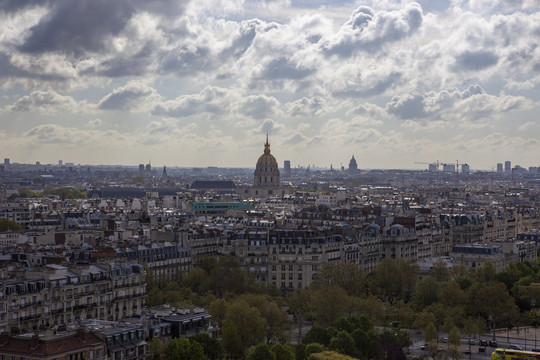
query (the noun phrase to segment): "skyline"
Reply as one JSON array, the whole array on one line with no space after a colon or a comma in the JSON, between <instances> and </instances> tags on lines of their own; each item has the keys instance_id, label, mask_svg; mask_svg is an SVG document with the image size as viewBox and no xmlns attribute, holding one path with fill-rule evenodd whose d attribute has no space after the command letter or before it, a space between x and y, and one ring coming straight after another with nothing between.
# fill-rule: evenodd
<instances>
[{"instance_id":1,"label":"skyline","mask_svg":"<svg viewBox=\"0 0 540 360\"><path fill-rule=\"evenodd\" d=\"M0 157L20 163L55 163L59 160L90 165L151 163L176 167L253 167L263 148L266 132L270 135L271 150L281 167L285 159L294 164L315 164L321 167L346 166L352 154L362 169L424 169L417 162L466 162L474 169L489 169L507 159L526 168L540 165L540 125L537 119L540 108L540 10L533 0L514 1L460 0L437 2L436 6L428 1L337 1L333 2L212 0L178 4L174 1L145 2L141 1L18 1L0 0Z\"/></svg>"}]
</instances>

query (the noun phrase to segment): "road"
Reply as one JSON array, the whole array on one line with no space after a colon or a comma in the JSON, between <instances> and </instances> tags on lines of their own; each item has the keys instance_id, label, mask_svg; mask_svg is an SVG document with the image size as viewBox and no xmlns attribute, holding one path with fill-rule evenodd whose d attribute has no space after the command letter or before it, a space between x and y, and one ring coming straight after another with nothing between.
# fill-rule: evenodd
<instances>
[{"instance_id":1,"label":"road","mask_svg":"<svg viewBox=\"0 0 540 360\"><path fill-rule=\"evenodd\" d=\"M509 345L519 345L525 350L530 351L534 349L540 349L540 329L530 328L520 328L522 329L504 330L496 332L497 348L508 348ZM460 350L463 354L463 359L478 360L486 360L490 358L492 352L496 348L480 346L480 339L487 340L493 339L493 334L485 334L478 338L474 339L476 345L468 345L469 338L463 338L460 346ZM409 358L418 356L428 358L428 352L420 349L424 342L423 333L416 331L410 335L414 344L408 350L407 354ZM443 338L447 337L447 334L441 332L438 344L439 348L444 350L448 349L448 344L443 342ZM483 353L480 349L484 349ZM470 351L470 354L466 352Z\"/></svg>"}]
</instances>

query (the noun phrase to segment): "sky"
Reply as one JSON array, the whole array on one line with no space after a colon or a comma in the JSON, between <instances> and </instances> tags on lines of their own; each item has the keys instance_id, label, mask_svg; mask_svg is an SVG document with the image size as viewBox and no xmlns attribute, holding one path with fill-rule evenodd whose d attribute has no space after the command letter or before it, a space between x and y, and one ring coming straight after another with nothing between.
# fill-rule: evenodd
<instances>
[{"instance_id":1,"label":"sky","mask_svg":"<svg viewBox=\"0 0 540 360\"><path fill-rule=\"evenodd\" d=\"M292 166L346 167L353 154L360 169L383 168L426 168L414 162L466 162L474 169L491 169L507 159L524 167L540 166L540 0L336 1L304 0L153 0L0 0L0 158L10 158L11 162L53 164L61 160L78 164L133 165L150 162L153 166L252 167L263 152L266 133L279 165L289 159Z\"/></svg>"}]
</instances>

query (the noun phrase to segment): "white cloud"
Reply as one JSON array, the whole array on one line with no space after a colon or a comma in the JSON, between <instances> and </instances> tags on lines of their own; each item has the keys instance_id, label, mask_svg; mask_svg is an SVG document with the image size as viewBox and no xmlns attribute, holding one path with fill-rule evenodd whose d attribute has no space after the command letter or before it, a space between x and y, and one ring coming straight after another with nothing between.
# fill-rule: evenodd
<instances>
[{"instance_id":1,"label":"white cloud","mask_svg":"<svg viewBox=\"0 0 540 360\"><path fill-rule=\"evenodd\" d=\"M161 98L155 89L143 82L138 80L134 80L127 83L125 86L115 89L109 94L102 98L98 104L98 108L104 110L127 110L131 112L149 111Z\"/></svg>"},{"instance_id":2,"label":"white cloud","mask_svg":"<svg viewBox=\"0 0 540 360\"><path fill-rule=\"evenodd\" d=\"M35 91L18 99L13 105L7 107L7 111L18 112L27 112L50 113L72 113L83 112L91 109L91 106L87 105L85 101L78 102L70 96L63 96L51 90L45 91Z\"/></svg>"}]
</instances>

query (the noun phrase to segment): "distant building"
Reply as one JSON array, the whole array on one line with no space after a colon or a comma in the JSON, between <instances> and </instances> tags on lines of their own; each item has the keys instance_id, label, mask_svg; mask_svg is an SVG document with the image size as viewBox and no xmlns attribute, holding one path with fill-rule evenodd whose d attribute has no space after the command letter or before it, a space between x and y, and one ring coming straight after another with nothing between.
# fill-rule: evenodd
<instances>
[{"instance_id":1,"label":"distant building","mask_svg":"<svg viewBox=\"0 0 540 360\"><path fill-rule=\"evenodd\" d=\"M4 161L4 166L9 166L10 164L10 160L9 158L5 158Z\"/></svg>"},{"instance_id":2,"label":"distant building","mask_svg":"<svg viewBox=\"0 0 540 360\"><path fill-rule=\"evenodd\" d=\"M284 169L285 175L286 177L290 177L291 173L291 164L290 160L285 160L284 163Z\"/></svg>"},{"instance_id":3,"label":"distant building","mask_svg":"<svg viewBox=\"0 0 540 360\"><path fill-rule=\"evenodd\" d=\"M428 170L431 172L437 172L437 164L429 164Z\"/></svg>"},{"instance_id":4,"label":"distant building","mask_svg":"<svg viewBox=\"0 0 540 360\"><path fill-rule=\"evenodd\" d=\"M149 172L153 169L151 169L151 164L149 163L150 164L146 164L145 169L148 173Z\"/></svg>"},{"instance_id":5,"label":"distant building","mask_svg":"<svg viewBox=\"0 0 540 360\"><path fill-rule=\"evenodd\" d=\"M357 172L358 169L356 159L355 161L354 155L353 155L349 163L348 171L349 170L351 172Z\"/></svg>"},{"instance_id":6,"label":"distant building","mask_svg":"<svg viewBox=\"0 0 540 360\"><path fill-rule=\"evenodd\" d=\"M470 173L470 166L467 164L463 164L462 167L461 172L464 173Z\"/></svg>"},{"instance_id":7,"label":"distant building","mask_svg":"<svg viewBox=\"0 0 540 360\"><path fill-rule=\"evenodd\" d=\"M268 135L267 135L263 154L258 159L253 177L253 187L248 189L244 189L243 193L251 196L260 197L264 197L278 195L284 195L286 191L286 187L282 187L280 183L280 174L277 162L274 156L270 152L270 145L268 141Z\"/></svg>"},{"instance_id":8,"label":"distant building","mask_svg":"<svg viewBox=\"0 0 540 360\"><path fill-rule=\"evenodd\" d=\"M443 165L443 172L455 172L456 168L455 170L455 165L453 164L447 164Z\"/></svg>"},{"instance_id":9,"label":"distant building","mask_svg":"<svg viewBox=\"0 0 540 360\"><path fill-rule=\"evenodd\" d=\"M506 172L510 172L511 170L511 161L505 161L504 166L505 173Z\"/></svg>"},{"instance_id":10,"label":"distant building","mask_svg":"<svg viewBox=\"0 0 540 360\"><path fill-rule=\"evenodd\" d=\"M144 172L145 166L144 168L144 164L139 164L139 168L138 166L139 172Z\"/></svg>"},{"instance_id":11,"label":"distant building","mask_svg":"<svg viewBox=\"0 0 540 360\"><path fill-rule=\"evenodd\" d=\"M497 163L497 173L502 173L503 171L503 164L501 163Z\"/></svg>"}]
</instances>

